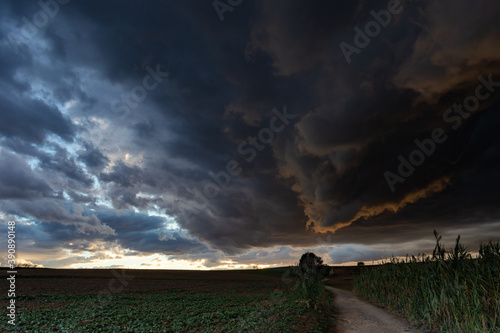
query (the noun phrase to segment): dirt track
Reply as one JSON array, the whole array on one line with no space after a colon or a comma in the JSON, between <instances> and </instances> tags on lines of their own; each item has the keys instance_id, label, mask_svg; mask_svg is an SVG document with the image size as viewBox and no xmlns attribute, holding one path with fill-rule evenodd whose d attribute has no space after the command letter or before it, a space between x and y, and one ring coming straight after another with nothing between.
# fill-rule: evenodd
<instances>
[{"instance_id":1,"label":"dirt track","mask_svg":"<svg viewBox=\"0 0 500 333\"><path fill-rule=\"evenodd\" d=\"M335 297L334 301L337 314L337 327L338 333L398 333L405 332L418 333L419 331L411 326L408 322L380 308L360 300L349 291L347 291L327 286L326 288L332 292Z\"/></svg>"}]
</instances>

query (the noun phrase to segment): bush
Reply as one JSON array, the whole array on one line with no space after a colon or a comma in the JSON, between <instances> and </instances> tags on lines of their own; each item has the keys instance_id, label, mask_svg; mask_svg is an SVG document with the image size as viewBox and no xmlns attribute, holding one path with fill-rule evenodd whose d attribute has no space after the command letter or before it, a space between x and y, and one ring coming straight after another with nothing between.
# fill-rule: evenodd
<instances>
[{"instance_id":1,"label":"bush","mask_svg":"<svg viewBox=\"0 0 500 333\"><path fill-rule=\"evenodd\" d=\"M290 267L288 275L289 280L293 283L293 289L298 291L299 295L306 303L308 307L313 307L316 309L324 289L323 277L328 274L329 270L327 266L323 266L323 262L321 258L310 252L307 253L303 254L299 262L299 266Z\"/></svg>"}]
</instances>

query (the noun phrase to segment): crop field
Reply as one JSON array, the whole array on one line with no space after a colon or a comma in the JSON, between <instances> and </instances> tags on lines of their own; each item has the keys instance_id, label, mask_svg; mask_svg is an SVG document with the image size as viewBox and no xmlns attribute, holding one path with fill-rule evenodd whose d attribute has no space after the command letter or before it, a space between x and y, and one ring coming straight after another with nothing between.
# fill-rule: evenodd
<instances>
[{"instance_id":1,"label":"crop field","mask_svg":"<svg viewBox=\"0 0 500 333\"><path fill-rule=\"evenodd\" d=\"M357 294L371 301L388 307L402 314L425 329L436 332L500 332L500 243L481 244L478 258L472 258L468 250L461 245L458 238L454 249L447 252L440 243L441 237L435 233L437 243L432 257L409 257L405 260L394 259L384 265L363 272L360 277L354 280L354 289Z\"/></svg>"},{"instance_id":2,"label":"crop field","mask_svg":"<svg viewBox=\"0 0 500 333\"><path fill-rule=\"evenodd\" d=\"M295 290L281 279L284 269L245 271L179 271L157 270L75 270L19 269L17 277L16 308L16 330L3 319L0 325L0 331L44 332L48 331L63 332L324 332L331 324L331 315L327 308L314 310L308 307ZM2 297L2 309L7 305L7 297ZM325 293L323 301L328 302L330 296Z\"/></svg>"}]
</instances>

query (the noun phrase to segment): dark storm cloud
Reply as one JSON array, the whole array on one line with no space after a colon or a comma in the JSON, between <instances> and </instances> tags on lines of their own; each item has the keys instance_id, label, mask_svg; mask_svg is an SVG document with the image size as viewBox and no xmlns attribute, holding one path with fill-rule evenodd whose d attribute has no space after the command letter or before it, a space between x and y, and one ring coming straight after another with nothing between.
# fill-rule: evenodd
<instances>
[{"instance_id":1,"label":"dark storm cloud","mask_svg":"<svg viewBox=\"0 0 500 333\"><path fill-rule=\"evenodd\" d=\"M207 251L207 248L192 238L188 238L177 230L165 229L165 217L155 216L125 211L118 215L113 212L108 212L102 211L97 214L100 220L116 230L117 238L113 241L119 244L124 248L149 253L179 254L186 253Z\"/></svg>"},{"instance_id":2,"label":"dark storm cloud","mask_svg":"<svg viewBox=\"0 0 500 333\"><path fill-rule=\"evenodd\" d=\"M38 100L18 96L10 89L6 91L2 89L3 91L0 95L0 103L2 106L2 111L0 115L0 133L7 138L15 137L19 137L24 140L32 142L39 143L45 139L47 135L53 133L66 140L71 140L73 133L73 127L68 119L62 115L60 111L53 107L51 107ZM9 89L5 85L3 89Z\"/></svg>"},{"instance_id":3,"label":"dark storm cloud","mask_svg":"<svg viewBox=\"0 0 500 333\"><path fill-rule=\"evenodd\" d=\"M75 180L82 183L86 186L92 186L93 181L77 163L76 164L75 158L68 156L67 151L59 147L55 147L55 153L53 154L43 156L40 160L40 167L44 169L50 169L55 171L60 172L70 179Z\"/></svg>"},{"instance_id":4,"label":"dark storm cloud","mask_svg":"<svg viewBox=\"0 0 500 333\"><path fill-rule=\"evenodd\" d=\"M127 249L148 253L180 254L185 253L206 251L207 248L194 239L187 238L178 231L175 230L165 229L165 218L158 216L150 216L143 214L126 211L118 215L113 212L100 211L97 215L102 222L107 224L116 231L116 238L113 236L109 236L108 240L112 239L116 243Z\"/></svg>"},{"instance_id":5,"label":"dark storm cloud","mask_svg":"<svg viewBox=\"0 0 500 333\"><path fill-rule=\"evenodd\" d=\"M174 233L171 239L161 240L158 234L159 233L152 232L148 233L143 233L141 237L137 237L130 233L122 234L120 238L120 244L126 248L148 253L178 254L186 254L194 252L199 252L203 253L208 252L207 247L195 240L183 238Z\"/></svg>"},{"instance_id":6,"label":"dark storm cloud","mask_svg":"<svg viewBox=\"0 0 500 333\"><path fill-rule=\"evenodd\" d=\"M14 55L5 36L0 44L0 136L4 154L19 170L9 172L1 186L2 210L21 217L30 216L46 226L65 225L93 240L114 243L134 251L176 253L176 258L205 259L208 266L223 262L223 252L248 263L259 257L254 247L311 246L326 242L317 237L330 235L330 243L357 243L371 246L334 250L335 260L359 260L346 252L363 252L373 257L387 253L373 246L382 243L413 244L414 248L436 228L445 233L459 227L470 232L470 240L482 238L498 217L500 145L496 128L500 124L496 92L456 129L442 119L445 111L474 93L480 75L500 82L499 4L483 1L472 4L464 1L432 3L401 1L401 12L348 62L338 44L355 42L355 27L364 28L376 12L387 9L388 1L339 3L328 1L260 1L241 4L221 23L210 2L186 3L115 1L71 1L32 39L19 46L19 55ZM449 137L393 192L384 177L385 171L397 172L400 154L406 159L415 148L415 141L431 137L432 130L439 127ZM267 143L252 148L250 142L274 118L273 107L283 113L284 105L295 117ZM22 16L31 17L38 6L9 2L1 5L7 20L0 28L5 35L19 28ZM160 233L164 220L148 215L152 211L170 214L193 239L173 232ZM151 90L145 88L153 70L169 74ZM290 259L290 248L270 251L265 260ZM227 162L235 159L242 171L227 177ZM252 160L237 147L244 143L256 152ZM120 214L101 214L111 204ZM75 235L63 235L53 241L74 240ZM112 105L119 100L120 113ZM477 231L465 228L473 223Z\"/></svg>"},{"instance_id":7,"label":"dark storm cloud","mask_svg":"<svg viewBox=\"0 0 500 333\"><path fill-rule=\"evenodd\" d=\"M66 211L64 222L57 215L62 212L55 213L52 207L37 215L40 220L36 219L32 224L19 223L16 227L18 234L18 240L23 252L53 253L65 257L57 251L64 249L72 250L76 260L66 259L50 261L49 267L63 267L66 261L70 264L97 261L101 259L111 259L103 252L113 250L124 255L129 255L161 253L176 257L185 255L198 256L200 260L212 257L212 252L204 245L184 233L177 230L165 229L165 218L158 216L149 216L145 214L123 211L118 215L114 212L107 210L100 210L94 211L86 210L79 216L95 218L108 229L112 229L114 233L94 232L87 226L86 232L82 234L81 225L72 221L65 221L71 218ZM90 257L82 255L84 251L93 252L97 254ZM45 201L44 206L51 206L49 202ZM122 253L124 248L132 252ZM40 207L35 207L34 210L40 210ZM53 221L48 223L43 221Z\"/></svg>"},{"instance_id":8,"label":"dark storm cloud","mask_svg":"<svg viewBox=\"0 0 500 333\"><path fill-rule=\"evenodd\" d=\"M101 170L110 160L98 149L91 144L87 143L84 150L79 153L78 159L83 162L84 162L87 167L96 169Z\"/></svg>"},{"instance_id":9,"label":"dark storm cloud","mask_svg":"<svg viewBox=\"0 0 500 333\"><path fill-rule=\"evenodd\" d=\"M0 202L2 210L14 215L27 217L30 216L38 221L55 222L61 224L75 227L78 232L82 233L115 234L114 230L107 225L103 224L95 214L84 214L84 208L80 205L76 204L59 199L44 198L36 200L11 201Z\"/></svg>"},{"instance_id":10,"label":"dark storm cloud","mask_svg":"<svg viewBox=\"0 0 500 333\"><path fill-rule=\"evenodd\" d=\"M40 175L33 171L29 165L19 156L2 149L0 152L0 199L25 199L34 198L42 196L50 196L55 194L53 190L47 182Z\"/></svg>"},{"instance_id":11,"label":"dark storm cloud","mask_svg":"<svg viewBox=\"0 0 500 333\"><path fill-rule=\"evenodd\" d=\"M297 200L288 187L277 184L263 186L264 183L275 182L276 170L272 157L272 149L268 147L254 164L248 165L244 172L252 175L253 179L243 184L236 176L231 182L237 188L231 188L217 198L210 200L209 207L215 214L197 210L199 202L189 190L204 190L204 185L212 180L208 172L217 172L225 167L226 162L235 157L238 141L228 141L224 133L225 129L232 130L233 114L261 114L258 119L269 121L272 108L282 106L286 98L281 98L276 106L273 98L278 91L276 87L269 91L262 85L274 86L273 75L257 65L249 68L244 55L248 42L237 36L231 36L227 30L212 26L212 20L200 11L192 13L181 5L171 10L156 8L154 12L161 13L162 24L156 24L160 14L149 13L147 21L142 14L132 18L127 32L111 30L115 27L108 19L92 18L102 27L97 42L123 33L123 40L106 44L107 61L116 57L120 59L111 66L110 78L114 80L124 76L136 76L132 69L139 59L166 64L170 73L169 82L158 89L165 89L165 95L152 95L152 99L162 106L161 115L154 123L144 122L136 123L133 127L138 135L137 143L153 152L156 144L167 159L176 160L189 164L188 168L177 169L179 164L168 164L158 168L158 162L150 159L143 168L129 167L122 163L115 165L111 172L104 172L99 176L102 181L115 183L115 187L109 193L116 208L124 208L133 206L143 208L152 202L137 197L140 188L143 192L148 185L144 178L145 172L153 177L155 189L147 189L150 194L160 188L179 194L178 200L166 200L164 205L170 213L182 215L183 211L178 207L184 205L186 214L194 213L187 222L181 218L180 223L196 236L214 243L229 250L238 244L245 246L264 244L272 244L275 239L288 242L287 234L281 230L285 227L298 233L303 231L305 219L299 208L289 208L297 205ZM178 23L179 18L196 20L207 27L206 32L201 32L188 28L183 30L180 36L174 36L169 27ZM252 76L251 87L241 84L241 90L255 90L255 97L239 93L241 100L226 108L237 94L237 89L224 80L224 76L229 76L239 87L238 77ZM260 124L246 120L243 131L255 135L260 128ZM161 141L160 131L168 131L170 138ZM275 207L267 206L268 196L274 198ZM90 12L92 5L82 8L81 13ZM98 6L104 18L107 6ZM165 53L163 58L158 58L160 45ZM266 75L272 83L268 83L258 75ZM150 43L160 33L164 38ZM241 230L253 231L250 235L240 233ZM142 47L133 47L140 38ZM243 31L248 30L248 25L240 24ZM252 210L255 206L263 208L256 212ZM138 30L133 28L134 24L142 27ZM272 193L267 194L264 188L268 188ZM193 55L202 53L202 58ZM302 243L305 237L298 237ZM249 14L242 10L244 16ZM146 11L150 8L141 7Z\"/></svg>"},{"instance_id":12,"label":"dark storm cloud","mask_svg":"<svg viewBox=\"0 0 500 333\"><path fill-rule=\"evenodd\" d=\"M147 177L140 168L136 167L131 167L122 162L119 163L119 164L113 167L112 172L108 173L103 173L100 175L100 179L105 182L112 182L123 187L132 187L138 184L147 183L150 185L154 186L154 180Z\"/></svg>"},{"instance_id":13,"label":"dark storm cloud","mask_svg":"<svg viewBox=\"0 0 500 333\"><path fill-rule=\"evenodd\" d=\"M91 203L94 205L95 205L96 197L91 195L88 195L80 194L70 189L67 189L66 192L75 203Z\"/></svg>"},{"instance_id":14,"label":"dark storm cloud","mask_svg":"<svg viewBox=\"0 0 500 333\"><path fill-rule=\"evenodd\" d=\"M467 71L475 75L457 76L455 85L449 85L447 89L455 89L455 97L449 95L449 90L439 90L443 100L422 99L424 89L405 89L394 84L401 82L395 63L404 66L412 54L390 46L424 41L429 44L437 40L426 37L443 30L443 25L453 24L446 19L444 24L437 19L445 12L432 6L420 12L410 8L402 13L406 19L397 19L368 46L350 66L344 61L328 61L336 58L336 52L324 51L332 56L321 58L322 49L318 52L312 48L304 49L317 54L306 57L312 62L303 63L305 51L293 52L279 47L281 41L291 40L293 32L285 22L294 18L281 19L271 14L276 3L268 3L263 7L269 10L269 21L263 20L258 27L264 38L254 37L253 45L272 54L274 63L283 75L307 72L312 63L322 64L322 69L332 74L318 77L315 83L318 91L318 107L301 119L297 126L299 137L298 147L290 146L277 154L284 161L281 174L296 180L296 188L308 214L317 227L341 228L359 220L371 218L387 210L393 213L405 205L428 196L433 196L433 200L445 200L437 193L465 176L470 177L471 170L465 172L462 168L464 163L472 163L478 177L492 180L477 169L477 160L465 160L457 166L450 164L472 138L470 130L476 125L479 118L495 111L498 107L485 105L454 138L438 149L436 153L395 193L391 193L383 177L384 172L392 166L397 169L397 156L408 154L414 147L414 139L427 137L436 126L449 127L442 119L443 112L455 102L459 102L475 89L478 74L488 75L492 71L499 72L499 54L494 52L474 54L459 52L459 45L466 50L477 44L494 48L493 37L497 34L498 25L492 31L479 28L469 30L475 37L460 39L461 30L453 33L453 45L444 44L441 49L449 53L453 48L457 53L457 60L450 63L443 60L439 65L450 74L464 58L472 61ZM381 2L367 4L355 15L361 19L350 22L352 27L366 23L369 11L383 9L385 4ZM332 29L333 40L349 40L354 34L352 30L346 33L343 29ZM430 31L424 31L412 26L411 19L429 20ZM483 148L497 144L491 132L475 133L487 139L481 143ZM464 3L460 3L454 10L454 19L467 16ZM434 82L428 81L429 86L442 87L439 74ZM494 22L489 15L480 17L482 27L485 19ZM489 59L486 67L475 58ZM414 71L413 79L426 74ZM490 219L496 215L492 211L485 213ZM482 193L481 197L487 200L491 194ZM426 212L431 217L438 210ZM419 46L414 53L423 52ZM462 194L455 188L457 198ZM400 31L406 31L405 36L401 36ZM314 41L317 36L308 36ZM328 43L318 43L323 47Z\"/></svg>"}]
</instances>

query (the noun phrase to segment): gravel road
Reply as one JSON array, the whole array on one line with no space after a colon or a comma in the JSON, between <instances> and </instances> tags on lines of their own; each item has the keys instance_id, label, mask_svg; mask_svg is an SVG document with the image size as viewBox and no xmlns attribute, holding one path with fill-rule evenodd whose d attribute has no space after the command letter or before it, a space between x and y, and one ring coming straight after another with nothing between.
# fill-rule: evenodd
<instances>
[{"instance_id":1,"label":"gravel road","mask_svg":"<svg viewBox=\"0 0 500 333\"><path fill-rule=\"evenodd\" d=\"M399 317L373 305L363 301L354 296L351 292L326 286L335 296L334 302L337 315L337 327L338 333L399 333L404 332L417 333L421 332L407 322Z\"/></svg>"}]
</instances>

